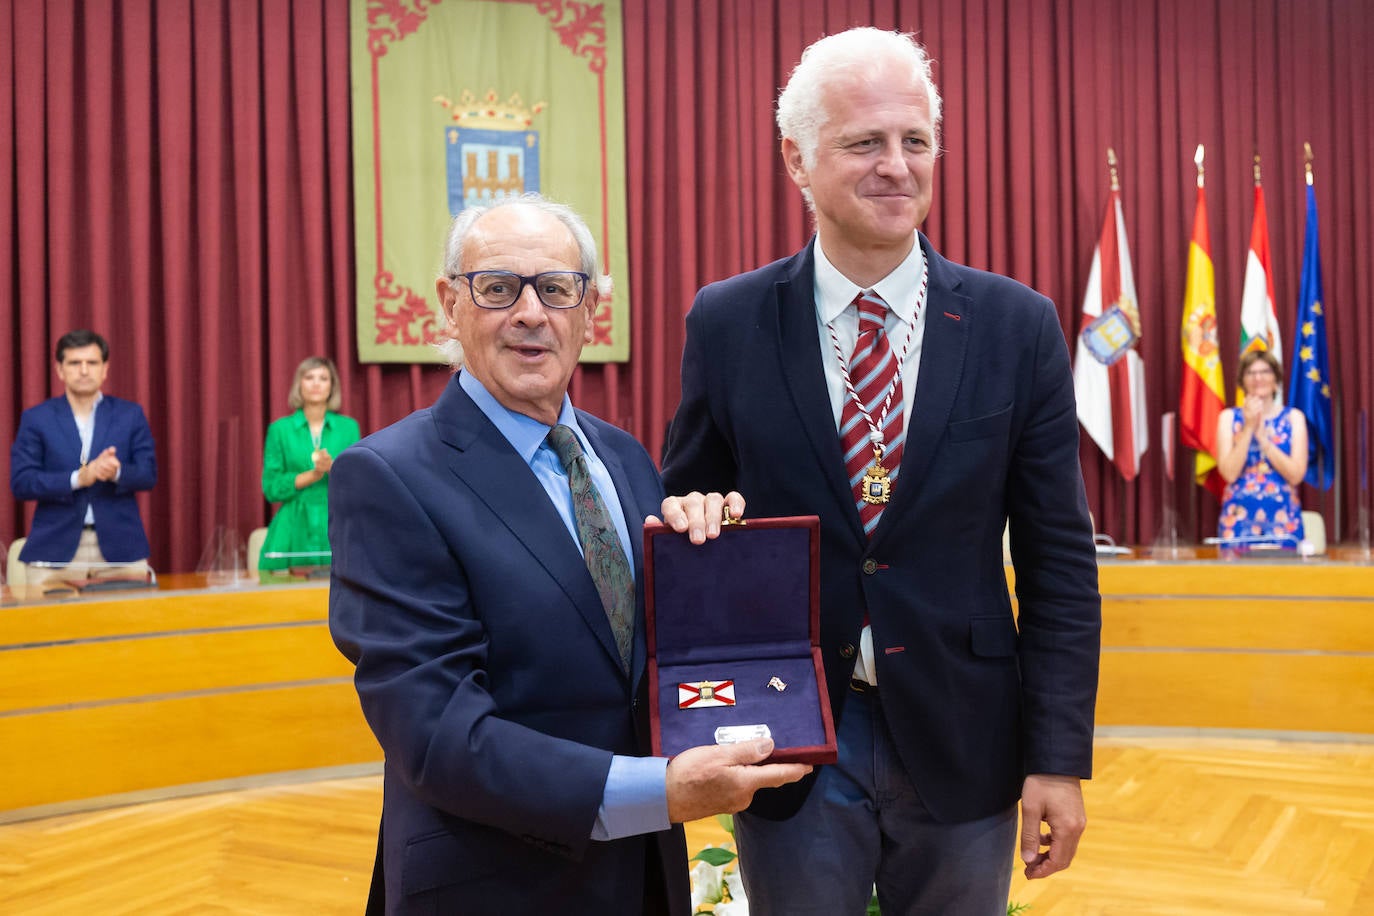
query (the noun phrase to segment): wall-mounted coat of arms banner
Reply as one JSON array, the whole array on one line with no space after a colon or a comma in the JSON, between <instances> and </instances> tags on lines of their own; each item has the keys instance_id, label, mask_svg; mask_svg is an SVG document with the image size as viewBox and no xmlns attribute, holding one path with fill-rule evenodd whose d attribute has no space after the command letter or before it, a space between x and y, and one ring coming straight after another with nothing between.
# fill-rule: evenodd
<instances>
[{"instance_id":1,"label":"wall-mounted coat of arms banner","mask_svg":"<svg viewBox=\"0 0 1374 916\"><path fill-rule=\"evenodd\" d=\"M592 3L569 0L351 0L353 162L359 358L364 362L442 362L433 347L445 325L434 287L442 266L441 243L450 221L465 208L532 191L569 205L587 220L595 236L604 269L614 277L614 292L600 301L593 319L593 341L582 350L584 362L626 361L629 356L629 268L626 242L622 27L619 0Z\"/></svg>"}]
</instances>

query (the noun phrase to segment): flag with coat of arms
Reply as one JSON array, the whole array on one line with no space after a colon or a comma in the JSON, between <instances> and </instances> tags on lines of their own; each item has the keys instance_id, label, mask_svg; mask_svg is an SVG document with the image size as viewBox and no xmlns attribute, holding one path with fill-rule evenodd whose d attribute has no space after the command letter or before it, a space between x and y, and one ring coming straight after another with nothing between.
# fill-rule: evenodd
<instances>
[{"instance_id":1,"label":"flag with coat of arms","mask_svg":"<svg viewBox=\"0 0 1374 916\"><path fill-rule=\"evenodd\" d=\"M1148 447L1145 370L1138 348L1141 336L1141 324L1116 170L1116 156L1109 150L1111 184L1103 227L1093 257L1082 308L1082 329L1078 338L1074 366L1074 381L1078 418L1087 433L1128 482L1139 475L1141 457Z\"/></svg>"},{"instance_id":2,"label":"flag with coat of arms","mask_svg":"<svg viewBox=\"0 0 1374 916\"><path fill-rule=\"evenodd\" d=\"M1256 154L1254 166L1254 211L1251 236L1244 277L1241 306L1240 355L1255 351L1268 351L1282 363L1282 342L1276 309L1266 210L1260 172L1259 158ZM1243 392L1237 389L1236 404L1243 403Z\"/></svg>"},{"instance_id":3,"label":"flag with coat of arms","mask_svg":"<svg viewBox=\"0 0 1374 916\"><path fill-rule=\"evenodd\" d=\"M1224 489L1224 481L1217 469L1219 419L1225 403L1223 376L1218 337L1213 263L1211 258L1202 167L1203 148L1199 146L1196 156L1198 171L1194 226L1189 248L1182 323L1183 375L1181 386L1179 417L1181 439L1186 446L1195 449L1195 478L1220 500Z\"/></svg>"}]
</instances>

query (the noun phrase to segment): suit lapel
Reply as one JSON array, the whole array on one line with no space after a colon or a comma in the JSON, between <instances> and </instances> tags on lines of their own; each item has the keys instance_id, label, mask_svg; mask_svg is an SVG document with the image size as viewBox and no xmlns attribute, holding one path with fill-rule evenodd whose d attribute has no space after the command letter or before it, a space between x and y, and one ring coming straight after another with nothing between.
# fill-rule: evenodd
<instances>
[{"instance_id":1,"label":"suit lapel","mask_svg":"<svg viewBox=\"0 0 1374 916\"><path fill-rule=\"evenodd\" d=\"M783 279L775 284L779 344L786 383L828 490L841 506L847 507L845 514L855 535L863 538L862 526L847 475L826 382L818 334L814 289L814 240L810 244L793 262Z\"/></svg>"},{"instance_id":2,"label":"suit lapel","mask_svg":"<svg viewBox=\"0 0 1374 916\"><path fill-rule=\"evenodd\" d=\"M974 320L967 297L958 292L960 280L922 234L920 239L930 270L930 287L926 307L926 322L922 345L920 366L900 471L894 489L893 502L884 512L873 535L875 544L892 527L911 512L949 419L964 370L968 340Z\"/></svg>"},{"instance_id":3,"label":"suit lapel","mask_svg":"<svg viewBox=\"0 0 1374 916\"><path fill-rule=\"evenodd\" d=\"M54 432L58 437L64 454L70 455L73 466L80 464L81 452L80 433L70 404L64 396L53 399L54 412L56 419L54 426Z\"/></svg>"},{"instance_id":4,"label":"suit lapel","mask_svg":"<svg viewBox=\"0 0 1374 916\"><path fill-rule=\"evenodd\" d=\"M467 484L555 580L620 669L620 657L602 602L579 550L537 478L505 438L462 389L455 374L432 409L438 435L451 448L446 459L450 470Z\"/></svg>"}]
</instances>

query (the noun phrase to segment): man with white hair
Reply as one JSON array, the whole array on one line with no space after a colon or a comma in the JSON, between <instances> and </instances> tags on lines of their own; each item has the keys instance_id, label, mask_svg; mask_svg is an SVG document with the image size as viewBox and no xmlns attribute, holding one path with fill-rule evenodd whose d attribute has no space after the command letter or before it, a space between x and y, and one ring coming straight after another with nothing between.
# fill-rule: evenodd
<instances>
[{"instance_id":1,"label":"man with white hair","mask_svg":"<svg viewBox=\"0 0 1374 916\"><path fill-rule=\"evenodd\" d=\"M687 916L690 906L682 822L744 807L758 788L797 780L811 768L798 764L762 764L772 751L771 740L688 749L671 760L650 757L643 588L634 575L643 568L641 522L660 509L663 493L652 459L629 434L573 406L567 392L598 301L596 245L584 222L570 208L531 195L461 212L451 227L437 290L451 338L462 346L463 364L434 404L352 445L334 460L329 491L332 564L329 625L336 644L356 666L355 685L366 717L385 753L383 818L371 911L384 901L387 914L456 913L497 916L622 913L637 916ZM698 544L719 533L722 504L742 513L745 501L736 493L674 501L663 520ZM689 532L689 511L702 529Z\"/></svg>"},{"instance_id":2,"label":"man with white hair","mask_svg":"<svg viewBox=\"0 0 1374 916\"><path fill-rule=\"evenodd\" d=\"M1012 280L949 262L919 230L931 205L941 103L924 50L907 35L860 27L809 46L777 101L783 163L814 214L817 234L801 253L701 289L687 320L681 402L672 424L662 476L668 493L739 490L755 516L820 515L821 645L839 745L839 762L796 784L760 792L735 824L750 911L768 916L862 914L875 885L883 913L997 916L1005 912L1021 802L1020 856L1031 879L1068 867L1086 822L1079 780L1090 776L1100 625L1095 553L1078 457L1078 433L1067 347L1052 302ZM1014 616L1002 560L1002 531L1009 522L1019 609Z\"/></svg>"}]
</instances>

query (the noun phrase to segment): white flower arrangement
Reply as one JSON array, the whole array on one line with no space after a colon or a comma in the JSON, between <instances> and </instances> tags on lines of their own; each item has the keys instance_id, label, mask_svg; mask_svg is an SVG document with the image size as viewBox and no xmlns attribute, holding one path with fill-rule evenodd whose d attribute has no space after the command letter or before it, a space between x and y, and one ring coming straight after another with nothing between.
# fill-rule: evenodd
<instances>
[{"instance_id":1,"label":"white flower arrangement","mask_svg":"<svg viewBox=\"0 0 1374 916\"><path fill-rule=\"evenodd\" d=\"M720 846L709 845L695 854L690 861L694 863L690 871L691 887L691 904L693 913L711 913L715 916L748 916L748 904L741 878L737 871L738 857L732 843ZM717 821L733 839L734 833L732 816L719 814Z\"/></svg>"},{"instance_id":2,"label":"white flower arrangement","mask_svg":"<svg viewBox=\"0 0 1374 916\"><path fill-rule=\"evenodd\" d=\"M690 861L694 863L690 871L692 914L712 913L716 916L748 916L748 903L740 876L737 871L738 857L732 843L720 846L708 845L691 857ZM1026 913L1031 905L1008 902L1007 916L1016 916ZM718 815L716 819L725 831L734 837L733 818L729 815ZM873 895L866 911L866 916L880 916L875 887Z\"/></svg>"}]
</instances>

